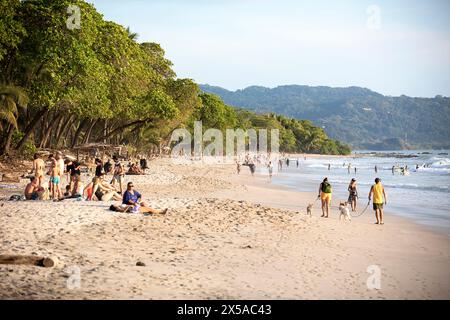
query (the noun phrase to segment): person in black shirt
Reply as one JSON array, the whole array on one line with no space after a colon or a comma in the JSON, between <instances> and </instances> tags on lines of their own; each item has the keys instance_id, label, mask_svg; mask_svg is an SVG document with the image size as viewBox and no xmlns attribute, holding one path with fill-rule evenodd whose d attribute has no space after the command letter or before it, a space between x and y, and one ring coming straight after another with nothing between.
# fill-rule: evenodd
<instances>
[{"instance_id":1,"label":"person in black shirt","mask_svg":"<svg viewBox=\"0 0 450 320\"><path fill-rule=\"evenodd\" d=\"M78 162L69 160L69 161L67 164L67 172L69 176L70 174L69 184L70 182L70 191L72 191L77 180L78 176L82 175L81 174L80 165Z\"/></svg>"},{"instance_id":2,"label":"person in black shirt","mask_svg":"<svg viewBox=\"0 0 450 320\"><path fill-rule=\"evenodd\" d=\"M98 158L96 158L95 161L96 166L95 175L96 177L100 177L102 176L104 172L103 169L103 165L102 161Z\"/></svg>"},{"instance_id":3,"label":"person in black shirt","mask_svg":"<svg viewBox=\"0 0 450 320\"><path fill-rule=\"evenodd\" d=\"M112 171L112 167L113 167L111 162L109 158L108 160L104 165L104 170L105 174L107 174L111 172Z\"/></svg>"}]
</instances>

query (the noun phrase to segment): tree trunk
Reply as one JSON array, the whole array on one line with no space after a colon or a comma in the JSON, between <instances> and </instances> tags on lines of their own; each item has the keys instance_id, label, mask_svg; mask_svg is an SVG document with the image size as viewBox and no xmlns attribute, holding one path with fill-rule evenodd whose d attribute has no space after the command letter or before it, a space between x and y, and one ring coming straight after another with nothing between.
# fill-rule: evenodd
<instances>
[{"instance_id":1,"label":"tree trunk","mask_svg":"<svg viewBox=\"0 0 450 320\"><path fill-rule=\"evenodd\" d=\"M76 145L80 135L82 131L88 122L90 120L86 119L83 119L80 123L77 130L74 135L72 141L71 148L74 148Z\"/></svg>"},{"instance_id":2,"label":"tree trunk","mask_svg":"<svg viewBox=\"0 0 450 320\"><path fill-rule=\"evenodd\" d=\"M24 137L20 140L15 149L17 150L21 149L30 136L32 132L41 119L48 113L48 108L47 110L46 108L39 111L28 125L26 128L24 133L25 133Z\"/></svg>"},{"instance_id":3,"label":"tree trunk","mask_svg":"<svg viewBox=\"0 0 450 320\"><path fill-rule=\"evenodd\" d=\"M8 154L10 150L11 143L13 134L15 130L15 128L11 125L10 125L7 131L6 140L5 138L5 143L1 151L1 154Z\"/></svg>"},{"instance_id":4,"label":"tree trunk","mask_svg":"<svg viewBox=\"0 0 450 320\"><path fill-rule=\"evenodd\" d=\"M84 140L83 138L83 143L88 143L90 138L91 133L94 127L98 121L99 120L91 120L91 123L88 130L85 135Z\"/></svg>"},{"instance_id":5,"label":"tree trunk","mask_svg":"<svg viewBox=\"0 0 450 320\"><path fill-rule=\"evenodd\" d=\"M62 118L62 114L57 114L46 127L46 131L42 141L41 140L41 145L42 147L46 147L46 146L50 147L51 141L51 134L54 130L59 124L60 119Z\"/></svg>"},{"instance_id":6,"label":"tree trunk","mask_svg":"<svg viewBox=\"0 0 450 320\"><path fill-rule=\"evenodd\" d=\"M152 119L147 119L143 120L140 120L134 121L130 123L120 126L109 132L107 137L111 138L112 137L120 133L125 129L135 125L144 124L150 122L151 122Z\"/></svg>"},{"instance_id":7,"label":"tree trunk","mask_svg":"<svg viewBox=\"0 0 450 320\"><path fill-rule=\"evenodd\" d=\"M62 136L66 136L72 125L75 120L76 122L76 120L71 114L68 119L62 123L59 133L58 133L56 138L55 145L58 146Z\"/></svg>"}]
</instances>

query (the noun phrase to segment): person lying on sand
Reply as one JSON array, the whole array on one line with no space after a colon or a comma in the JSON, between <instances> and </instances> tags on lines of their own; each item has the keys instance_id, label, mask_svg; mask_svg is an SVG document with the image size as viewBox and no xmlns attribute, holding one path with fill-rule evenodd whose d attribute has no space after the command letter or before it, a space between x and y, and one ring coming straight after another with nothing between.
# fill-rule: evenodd
<instances>
[{"instance_id":1,"label":"person lying on sand","mask_svg":"<svg viewBox=\"0 0 450 320\"><path fill-rule=\"evenodd\" d=\"M99 201L108 201L113 200L118 201L122 199L120 195L116 192L115 188L105 181L104 180L104 174L102 175L94 178L93 183L93 187L92 192Z\"/></svg>"},{"instance_id":2,"label":"person lying on sand","mask_svg":"<svg viewBox=\"0 0 450 320\"><path fill-rule=\"evenodd\" d=\"M141 200L141 195L138 191L134 190L134 186L132 182L127 183L127 189L123 195L122 208L126 208L128 206L133 206L132 212L150 213L155 214L163 214L167 213L167 208L163 210L157 210L150 207L145 203Z\"/></svg>"},{"instance_id":3,"label":"person lying on sand","mask_svg":"<svg viewBox=\"0 0 450 320\"><path fill-rule=\"evenodd\" d=\"M24 192L26 200L38 200L39 198L39 196L38 191L40 187L39 188L38 180L34 176L30 178L30 183L27 184Z\"/></svg>"}]
</instances>

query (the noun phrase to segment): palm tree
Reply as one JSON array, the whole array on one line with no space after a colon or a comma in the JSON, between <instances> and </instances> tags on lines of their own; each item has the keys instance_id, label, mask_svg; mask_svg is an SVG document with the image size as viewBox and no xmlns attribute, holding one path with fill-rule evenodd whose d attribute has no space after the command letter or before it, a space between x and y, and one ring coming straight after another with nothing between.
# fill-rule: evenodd
<instances>
[{"instance_id":1,"label":"palm tree","mask_svg":"<svg viewBox=\"0 0 450 320\"><path fill-rule=\"evenodd\" d=\"M2 146L0 146L0 154L4 154L8 153L11 143L12 136L14 132L18 127L17 121L19 114L19 108L26 109L28 102L28 97L24 90L20 87L9 85L0 84L0 130L3 134L3 137L7 136Z\"/></svg>"},{"instance_id":2,"label":"palm tree","mask_svg":"<svg viewBox=\"0 0 450 320\"><path fill-rule=\"evenodd\" d=\"M134 40L132 41L137 41L137 40L139 36L139 34L131 31L130 27L128 26L126 29L126 31L128 35L129 39Z\"/></svg>"}]
</instances>

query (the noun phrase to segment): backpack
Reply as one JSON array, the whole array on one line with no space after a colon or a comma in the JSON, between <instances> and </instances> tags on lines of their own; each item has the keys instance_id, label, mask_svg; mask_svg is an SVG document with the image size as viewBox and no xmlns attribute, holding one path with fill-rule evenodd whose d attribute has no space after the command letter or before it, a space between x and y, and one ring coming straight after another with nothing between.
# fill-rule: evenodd
<instances>
[{"instance_id":1,"label":"backpack","mask_svg":"<svg viewBox=\"0 0 450 320\"><path fill-rule=\"evenodd\" d=\"M332 191L331 185L327 182L323 182L322 185L321 189L323 193L331 193Z\"/></svg>"}]
</instances>

